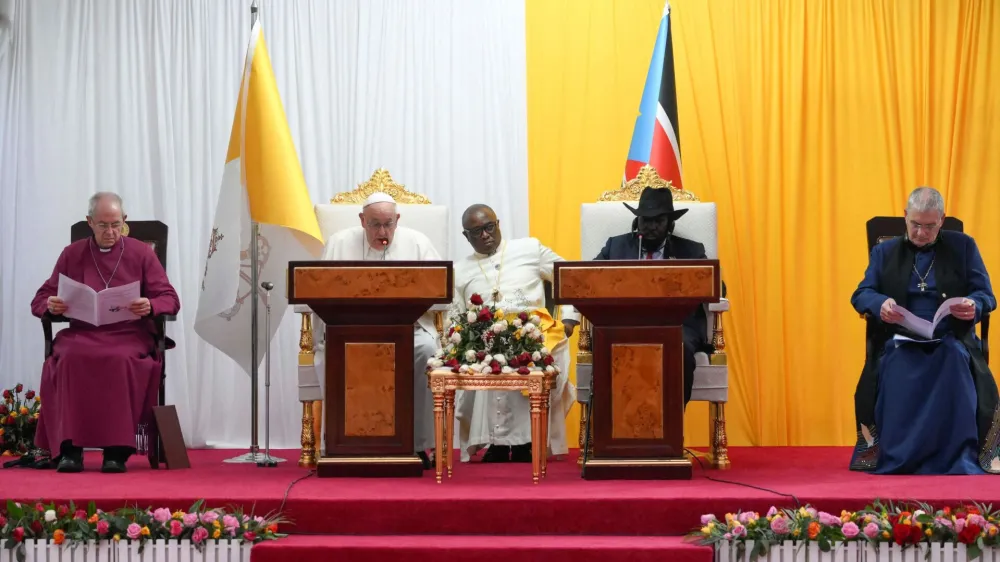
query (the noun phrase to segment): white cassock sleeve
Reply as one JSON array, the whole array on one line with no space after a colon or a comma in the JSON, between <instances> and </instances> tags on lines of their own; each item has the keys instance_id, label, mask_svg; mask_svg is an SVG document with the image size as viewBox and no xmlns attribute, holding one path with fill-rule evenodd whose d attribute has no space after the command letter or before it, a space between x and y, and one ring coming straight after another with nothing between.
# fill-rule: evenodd
<instances>
[{"instance_id":1,"label":"white cassock sleeve","mask_svg":"<svg viewBox=\"0 0 1000 562\"><path fill-rule=\"evenodd\" d=\"M560 256L543 244L539 243L539 265L541 277L547 282L554 283L553 269L555 261L565 261ZM560 308L560 316L562 320L570 320L578 323L580 319L580 313L571 305L562 305Z\"/></svg>"}]
</instances>

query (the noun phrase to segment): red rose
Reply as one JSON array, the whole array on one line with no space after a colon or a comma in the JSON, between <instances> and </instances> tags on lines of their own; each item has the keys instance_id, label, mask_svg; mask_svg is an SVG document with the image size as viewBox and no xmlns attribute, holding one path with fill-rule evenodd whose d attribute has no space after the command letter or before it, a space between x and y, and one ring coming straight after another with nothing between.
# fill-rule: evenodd
<instances>
[{"instance_id":1,"label":"red rose","mask_svg":"<svg viewBox=\"0 0 1000 562\"><path fill-rule=\"evenodd\" d=\"M529 368L523 366L519 368L518 368L517 372L521 375L528 375L530 372Z\"/></svg>"},{"instance_id":2,"label":"red rose","mask_svg":"<svg viewBox=\"0 0 1000 562\"><path fill-rule=\"evenodd\" d=\"M12 537L15 542L22 542L24 538L25 532L24 527L18 527L13 530Z\"/></svg>"},{"instance_id":3,"label":"red rose","mask_svg":"<svg viewBox=\"0 0 1000 562\"><path fill-rule=\"evenodd\" d=\"M74 519L87 519L87 515L86 511L82 510L77 510L74 515Z\"/></svg>"},{"instance_id":4,"label":"red rose","mask_svg":"<svg viewBox=\"0 0 1000 562\"><path fill-rule=\"evenodd\" d=\"M445 365L449 367L458 367L459 363L457 359L453 358L444 363L446 364Z\"/></svg>"},{"instance_id":5,"label":"red rose","mask_svg":"<svg viewBox=\"0 0 1000 562\"><path fill-rule=\"evenodd\" d=\"M490 367L496 371L500 368L498 361L494 360L493 359L490 363Z\"/></svg>"},{"instance_id":6,"label":"red rose","mask_svg":"<svg viewBox=\"0 0 1000 562\"><path fill-rule=\"evenodd\" d=\"M518 318L523 322L527 322L529 318L528 314L524 312L522 312L518 314Z\"/></svg>"},{"instance_id":7,"label":"red rose","mask_svg":"<svg viewBox=\"0 0 1000 562\"><path fill-rule=\"evenodd\" d=\"M18 383L15 387L15 393L21 393L23 390L23 385L20 383Z\"/></svg>"},{"instance_id":8,"label":"red rose","mask_svg":"<svg viewBox=\"0 0 1000 562\"><path fill-rule=\"evenodd\" d=\"M34 536L40 536L43 530L43 526L41 521L36 520L31 523L30 527L31 531L36 535Z\"/></svg>"},{"instance_id":9,"label":"red rose","mask_svg":"<svg viewBox=\"0 0 1000 562\"><path fill-rule=\"evenodd\" d=\"M915 544L919 543L923 536L921 529L914 525L908 525L900 523L893 524L893 534L894 540L898 545L911 544Z\"/></svg>"},{"instance_id":10,"label":"red rose","mask_svg":"<svg viewBox=\"0 0 1000 562\"><path fill-rule=\"evenodd\" d=\"M449 329L448 336L450 336L454 333L455 329L456 328L452 327Z\"/></svg>"},{"instance_id":11,"label":"red rose","mask_svg":"<svg viewBox=\"0 0 1000 562\"><path fill-rule=\"evenodd\" d=\"M13 395L11 391L9 389L3 391L3 398L7 399L12 398Z\"/></svg>"},{"instance_id":12,"label":"red rose","mask_svg":"<svg viewBox=\"0 0 1000 562\"><path fill-rule=\"evenodd\" d=\"M35 506L36 511L41 512L42 512L46 511L45 507L42 503L38 502Z\"/></svg>"},{"instance_id":13,"label":"red rose","mask_svg":"<svg viewBox=\"0 0 1000 562\"><path fill-rule=\"evenodd\" d=\"M976 542L982 530L978 525L972 524L967 524L958 537L959 542L966 544L972 544Z\"/></svg>"},{"instance_id":14,"label":"red rose","mask_svg":"<svg viewBox=\"0 0 1000 562\"><path fill-rule=\"evenodd\" d=\"M482 322L489 322L492 318L492 314L489 309L483 307L478 314L477 321Z\"/></svg>"},{"instance_id":15,"label":"red rose","mask_svg":"<svg viewBox=\"0 0 1000 562\"><path fill-rule=\"evenodd\" d=\"M476 354L477 360L481 361L485 359L486 355L485 351L478 351Z\"/></svg>"},{"instance_id":16,"label":"red rose","mask_svg":"<svg viewBox=\"0 0 1000 562\"><path fill-rule=\"evenodd\" d=\"M243 539L247 541L255 541L257 537L255 533L251 531L246 531L243 535Z\"/></svg>"},{"instance_id":17,"label":"red rose","mask_svg":"<svg viewBox=\"0 0 1000 562\"><path fill-rule=\"evenodd\" d=\"M508 363L510 367L515 368L519 368L520 364L518 357L513 357Z\"/></svg>"},{"instance_id":18,"label":"red rose","mask_svg":"<svg viewBox=\"0 0 1000 562\"><path fill-rule=\"evenodd\" d=\"M473 305L478 306L482 305L484 301L483 300L483 299L480 295L476 293L471 296L470 301Z\"/></svg>"},{"instance_id":19,"label":"red rose","mask_svg":"<svg viewBox=\"0 0 1000 562\"><path fill-rule=\"evenodd\" d=\"M0 416L3 416L7 414L8 412L6 405L2 404L0 404Z\"/></svg>"},{"instance_id":20,"label":"red rose","mask_svg":"<svg viewBox=\"0 0 1000 562\"><path fill-rule=\"evenodd\" d=\"M64 505L60 505L57 509L57 513L60 518L65 516L68 514L69 510L68 506Z\"/></svg>"},{"instance_id":21,"label":"red rose","mask_svg":"<svg viewBox=\"0 0 1000 562\"><path fill-rule=\"evenodd\" d=\"M966 505L965 508L968 514L971 515L981 515L981 513L979 509L973 505Z\"/></svg>"},{"instance_id":22,"label":"red rose","mask_svg":"<svg viewBox=\"0 0 1000 562\"><path fill-rule=\"evenodd\" d=\"M7 519L2 515L0 515L0 529L1 529L6 525Z\"/></svg>"},{"instance_id":23,"label":"red rose","mask_svg":"<svg viewBox=\"0 0 1000 562\"><path fill-rule=\"evenodd\" d=\"M543 362L545 365L551 365L554 361L554 360L551 355L548 355L544 357Z\"/></svg>"},{"instance_id":24,"label":"red rose","mask_svg":"<svg viewBox=\"0 0 1000 562\"><path fill-rule=\"evenodd\" d=\"M460 368L456 366L457 367L452 367L451 370L454 373L458 373L460 372Z\"/></svg>"},{"instance_id":25,"label":"red rose","mask_svg":"<svg viewBox=\"0 0 1000 562\"><path fill-rule=\"evenodd\" d=\"M25 394L25 398L26 400L30 400L34 399L35 395L36 395L34 391L29 391Z\"/></svg>"}]
</instances>

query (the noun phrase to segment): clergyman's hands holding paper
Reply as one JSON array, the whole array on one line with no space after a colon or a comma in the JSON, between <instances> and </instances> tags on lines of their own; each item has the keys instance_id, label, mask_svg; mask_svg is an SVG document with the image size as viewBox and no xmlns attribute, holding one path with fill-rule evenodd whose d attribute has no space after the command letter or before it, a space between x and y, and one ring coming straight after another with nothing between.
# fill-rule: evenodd
<instances>
[{"instance_id":1,"label":"clergyman's hands holding paper","mask_svg":"<svg viewBox=\"0 0 1000 562\"><path fill-rule=\"evenodd\" d=\"M894 299L888 298L881 307L880 312L880 317L883 322L897 324L903 320L903 315L895 309L896 303Z\"/></svg>"},{"instance_id":2,"label":"clergyman's hands holding paper","mask_svg":"<svg viewBox=\"0 0 1000 562\"><path fill-rule=\"evenodd\" d=\"M149 300L146 298L140 298L131 302L128 309L133 313L141 317L149 315L151 311L151 306Z\"/></svg>"},{"instance_id":3,"label":"clergyman's hands holding paper","mask_svg":"<svg viewBox=\"0 0 1000 562\"><path fill-rule=\"evenodd\" d=\"M47 298L47 306L49 313L50 313L56 316L62 315L68 308L64 301L60 297L56 296L52 296Z\"/></svg>"},{"instance_id":4,"label":"clergyman's hands holding paper","mask_svg":"<svg viewBox=\"0 0 1000 562\"><path fill-rule=\"evenodd\" d=\"M970 299L963 299L961 303L951 305L950 310L951 314L956 318L967 321L974 320L976 309L975 302Z\"/></svg>"}]
</instances>

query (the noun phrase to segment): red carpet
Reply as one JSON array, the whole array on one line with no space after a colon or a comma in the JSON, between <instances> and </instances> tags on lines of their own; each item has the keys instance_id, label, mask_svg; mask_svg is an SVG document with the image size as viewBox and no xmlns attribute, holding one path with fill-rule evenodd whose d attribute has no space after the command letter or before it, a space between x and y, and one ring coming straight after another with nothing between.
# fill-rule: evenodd
<instances>
[{"instance_id":1,"label":"red carpet","mask_svg":"<svg viewBox=\"0 0 1000 562\"><path fill-rule=\"evenodd\" d=\"M493 554L524 554L513 550L523 543L550 550L548 560L581 553L579 544L591 544L594 552L600 551L598 543L581 541L604 541L606 551L631 552L639 558L645 552L679 545L663 542L662 537L683 535L698 523L700 514L794 505L793 498L743 486L709 480L708 476L772 489L829 512L861 508L873 498L927 501L936 504L975 500L1000 504L1000 478L993 476L874 476L847 471L849 448L737 448L730 451L734 469L725 472L696 470L691 481L583 481L574 461L550 461L548 478L538 485L531 485L530 465L455 464L455 477L438 485L429 471L420 479L317 479L314 475L289 486L308 472L296 467L297 452L281 451L277 455L290 460L274 469L221 463L238 451L191 451L191 470L151 472L141 459L132 459L127 475L99 474L100 455L87 455L87 473L71 474L19 469L0 470L0 499L96 502L105 510L131 504L185 508L201 497L213 506L241 505L260 513L281 508L295 523L287 528L291 533L337 535L398 535L384 540L361 537L301 537L254 550L255 556L277 556L270 548L313 553L339 552L351 560L383 560L394 547L411 552L461 552L465 548L494 550ZM449 535L528 535L536 537L513 542L499 538L462 538ZM637 537L633 539L597 539L597 535ZM627 551L616 548L624 544L635 548ZM691 561L704 549L693 549Z\"/></svg>"}]
</instances>

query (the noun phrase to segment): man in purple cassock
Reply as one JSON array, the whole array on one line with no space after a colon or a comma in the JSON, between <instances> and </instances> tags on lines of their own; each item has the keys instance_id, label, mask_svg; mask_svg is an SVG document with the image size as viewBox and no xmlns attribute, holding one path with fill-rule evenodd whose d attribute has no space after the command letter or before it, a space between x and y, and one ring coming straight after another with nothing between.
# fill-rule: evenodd
<instances>
[{"instance_id":1,"label":"man in purple cassock","mask_svg":"<svg viewBox=\"0 0 1000 562\"><path fill-rule=\"evenodd\" d=\"M151 396L157 392L162 360L155 351L153 315L177 313L180 307L179 299L153 249L147 243L121 235L126 218L121 197L113 193L98 193L90 199L87 221L93 232L93 237L75 242L63 249L48 280L39 288L32 302L32 312L36 317L64 315L68 304L58 296L60 274L99 291L139 281L141 297L131 302L128 309L141 318L98 326L74 319L54 338L51 355L43 365L39 395L45 398L36 433L36 447L59 452L58 472L79 472L83 470L83 448L101 448L104 452L102 472L123 473L128 457L135 452L136 428Z\"/></svg>"}]
</instances>

